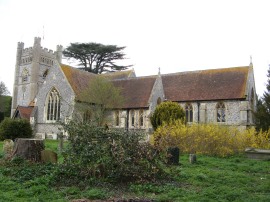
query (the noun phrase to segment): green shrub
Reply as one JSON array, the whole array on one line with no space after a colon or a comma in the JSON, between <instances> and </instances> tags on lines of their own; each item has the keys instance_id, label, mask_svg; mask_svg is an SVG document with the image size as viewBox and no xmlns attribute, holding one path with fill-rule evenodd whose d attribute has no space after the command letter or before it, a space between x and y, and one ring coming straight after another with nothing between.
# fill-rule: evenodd
<instances>
[{"instance_id":1,"label":"green shrub","mask_svg":"<svg viewBox=\"0 0 270 202\"><path fill-rule=\"evenodd\" d=\"M152 116L150 117L151 123L154 129L155 130L164 123L168 123L174 121L179 120L183 121L185 118L185 114L183 109L179 104L174 102L168 101L169 102L164 102L157 106Z\"/></svg>"},{"instance_id":2,"label":"green shrub","mask_svg":"<svg viewBox=\"0 0 270 202\"><path fill-rule=\"evenodd\" d=\"M153 144L160 150L163 150L169 147L179 147L181 152L188 153L192 153L221 156L223 157L243 152L247 147L259 148L266 149L270 149L270 144L269 140L270 132L263 132L257 133L254 128L246 130L239 130L237 127L208 124L193 124L189 126L186 125L181 122L176 121L176 122L167 124L160 127L155 131L153 136L154 140Z\"/></svg>"},{"instance_id":3,"label":"green shrub","mask_svg":"<svg viewBox=\"0 0 270 202\"><path fill-rule=\"evenodd\" d=\"M32 129L30 124L28 120L22 119L15 119L5 118L0 124L0 140L9 139L15 140L17 138L27 138L32 137Z\"/></svg>"},{"instance_id":4,"label":"green shrub","mask_svg":"<svg viewBox=\"0 0 270 202\"><path fill-rule=\"evenodd\" d=\"M110 130L92 125L74 122L70 122L69 124L64 126L65 130L69 132L69 144L64 155L65 158L63 167L59 173L61 177L66 176L72 176L75 180L91 178L106 178L115 181L138 181L136 180L142 181L153 180L164 172L159 156L150 144L144 142L145 135L141 132L118 130Z\"/></svg>"}]
</instances>

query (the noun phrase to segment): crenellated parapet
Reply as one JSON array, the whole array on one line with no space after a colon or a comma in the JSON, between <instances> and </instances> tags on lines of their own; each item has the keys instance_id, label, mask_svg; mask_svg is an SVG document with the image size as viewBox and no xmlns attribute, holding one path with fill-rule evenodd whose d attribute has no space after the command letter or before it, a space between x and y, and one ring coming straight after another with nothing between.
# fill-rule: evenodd
<instances>
[{"instance_id":1,"label":"crenellated parapet","mask_svg":"<svg viewBox=\"0 0 270 202\"><path fill-rule=\"evenodd\" d=\"M53 66L54 62L55 59L59 58L59 49L58 51L54 51L46 48L35 46L34 47L30 47L28 48L22 49L22 53L20 59L20 64L23 65L29 64L32 63L33 59L34 56L34 52L37 53L37 52L40 54L36 54L39 58L36 60L42 64L49 66ZM62 52L61 53L62 55Z\"/></svg>"}]
</instances>

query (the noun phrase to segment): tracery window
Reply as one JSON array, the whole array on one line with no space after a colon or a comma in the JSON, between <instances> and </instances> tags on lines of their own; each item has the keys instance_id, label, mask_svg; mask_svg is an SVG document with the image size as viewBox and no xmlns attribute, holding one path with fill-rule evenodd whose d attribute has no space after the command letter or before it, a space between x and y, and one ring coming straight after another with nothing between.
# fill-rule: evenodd
<instances>
[{"instance_id":1,"label":"tracery window","mask_svg":"<svg viewBox=\"0 0 270 202\"><path fill-rule=\"evenodd\" d=\"M185 107L186 117L186 121L189 122L193 122L193 108L191 104L189 102L188 105L187 103Z\"/></svg>"},{"instance_id":2,"label":"tracery window","mask_svg":"<svg viewBox=\"0 0 270 202\"><path fill-rule=\"evenodd\" d=\"M219 103L218 103L216 108L217 110L217 122L226 122L226 115L225 110L226 112L225 105L225 104L221 102Z\"/></svg>"},{"instance_id":3,"label":"tracery window","mask_svg":"<svg viewBox=\"0 0 270 202\"><path fill-rule=\"evenodd\" d=\"M144 110L140 110L139 113L139 122L140 126L143 126L144 124L143 111Z\"/></svg>"},{"instance_id":4,"label":"tracery window","mask_svg":"<svg viewBox=\"0 0 270 202\"><path fill-rule=\"evenodd\" d=\"M133 109L131 112L131 125L134 126L135 124L135 111Z\"/></svg>"},{"instance_id":5,"label":"tracery window","mask_svg":"<svg viewBox=\"0 0 270 202\"><path fill-rule=\"evenodd\" d=\"M48 96L47 105L47 120L52 121L56 121L60 119L60 96L58 91L54 88L53 88L49 94Z\"/></svg>"},{"instance_id":6,"label":"tracery window","mask_svg":"<svg viewBox=\"0 0 270 202\"><path fill-rule=\"evenodd\" d=\"M120 125L120 113L118 109L115 113L115 125L118 126Z\"/></svg>"}]
</instances>

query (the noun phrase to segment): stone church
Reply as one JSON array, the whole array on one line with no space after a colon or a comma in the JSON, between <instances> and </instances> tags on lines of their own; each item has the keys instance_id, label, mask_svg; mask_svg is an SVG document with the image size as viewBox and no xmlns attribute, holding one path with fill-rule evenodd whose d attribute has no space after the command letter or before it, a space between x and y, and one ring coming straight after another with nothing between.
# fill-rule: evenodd
<instances>
[{"instance_id":1,"label":"stone church","mask_svg":"<svg viewBox=\"0 0 270 202\"><path fill-rule=\"evenodd\" d=\"M120 107L110 112L109 126L114 128L137 129L141 129L151 133L152 129L150 121L150 116L160 102L167 101L171 101L179 103L185 111L186 115L186 120L189 124L194 123L214 123L224 125L233 125L243 129L248 127L254 125L253 112L256 108L256 93L253 68L252 62L247 66L226 68L183 72L168 74L159 74L151 76L137 77L133 70L109 73L108 76L115 86L121 88L121 93L125 100L124 104ZM36 137L45 138L56 138L59 131L59 120L65 121L73 118L75 103L81 101L80 95L88 86L91 79L100 76L74 68L70 66L62 64L62 46L57 46L55 51L41 47L41 38L35 37L33 47L28 48L24 48L24 43L18 42L12 105L12 109L11 113L13 118L24 118L29 119L34 131Z\"/></svg>"}]
</instances>

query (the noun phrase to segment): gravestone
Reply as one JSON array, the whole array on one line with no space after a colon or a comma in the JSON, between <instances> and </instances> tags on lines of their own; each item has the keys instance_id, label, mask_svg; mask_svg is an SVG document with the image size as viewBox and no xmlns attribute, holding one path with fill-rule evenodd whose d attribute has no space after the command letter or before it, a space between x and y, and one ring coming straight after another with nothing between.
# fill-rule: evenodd
<instances>
[{"instance_id":1,"label":"gravestone","mask_svg":"<svg viewBox=\"0 0 270 202\"><path fill-rule=\"evenodd\" d=\"M197 160L196 155L197 154L189 154L189 161L191 164L196 163Z\"/></svg>"},{"instance_id":2,"label":"gravestone","mask_svg":"<svg viewBox=\"0 0 270 202\"><path fill-rule=\"evenodd\" d=\"M179 165L179 158L180 152L178 147L170 147L169 149L168 147L167 154L167 163L171 165Z\"/></svg>"},{"instance_id":3,"label":"gravestone","mask_svg":"<svg viewBox=\"0 0 270 202\"><path fill-rule=\"evenodd\" d=\"M48 150L44 150L42 151L41 152L41 161L45 163L57 163L58 157L57 158L57 153L53 152L55 151Z\"/></svg>"},{"instance_id":4,"label":"gravestone","mask_svg":"<svg viewBox=\"0 0 270 202\"><path fill-rule=\"evenodd\" d=\"M247 157L251 159L262 160L270 160L270 150L263 149L247 148L246 147L245 152Z\"/></svg>"},{"instance_id":5,"label":"gravestone","mask_svg":"<svg viewBox=\"0 0 270 202\"><path fill-rule=\"evenodd\" d=\"M9 158L12 154L14 145L14 142L10 139L6 139L5 141L4 139L3 148L3 153L5 158Z\"/></svg>"}]
</instances>

